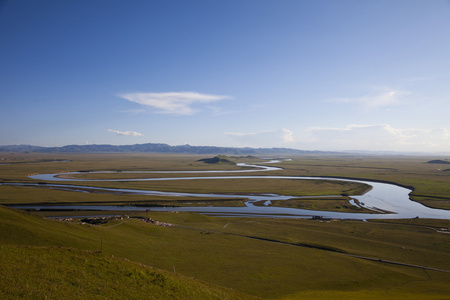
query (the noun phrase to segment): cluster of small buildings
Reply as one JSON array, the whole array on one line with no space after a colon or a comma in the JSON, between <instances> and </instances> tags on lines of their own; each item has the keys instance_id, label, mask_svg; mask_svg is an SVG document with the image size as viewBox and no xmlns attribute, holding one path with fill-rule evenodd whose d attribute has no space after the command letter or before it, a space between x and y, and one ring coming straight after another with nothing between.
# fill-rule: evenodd
<instances>
[{"instance_id":1,"label":"cluster of small buildings","mask_svg":"<svg viewBox=\"0 0 450 300\"><path fill-rule=\"evenodd\" d=\"M143 219L143 221L147 222L145 223L149 223L159 226L170 227L174 226L173 224L162 222L155 220L154 220L151 218L146 218L148 219Z\"/></svg>"},{"instance_id":2,"label":"cluster of small buildings","mask_svg":"<svg viewBox=\"0 0 450 300\"><path fill-rule=\"evenodd\" d=\"M115 216L95 216L75 217L66 217L56 218L61 221L66 222L80 221L82 225L87 223L93 225L97 225L107 223L108 221L117 220L122 220L125 218L130 218L127 216L122 216L119 215Z\"/></svg>"}]
</instances>

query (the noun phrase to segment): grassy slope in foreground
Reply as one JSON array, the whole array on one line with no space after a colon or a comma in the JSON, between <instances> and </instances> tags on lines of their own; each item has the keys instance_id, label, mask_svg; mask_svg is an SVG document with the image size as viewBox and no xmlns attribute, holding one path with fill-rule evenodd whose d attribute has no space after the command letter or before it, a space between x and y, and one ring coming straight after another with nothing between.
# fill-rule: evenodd
<instances>
[{"instance_id":1,"label":"grassy slope in foreground","mask_svg":"<svg viewBox=\"0 0 450 300\"><path fill-rule=\"evenodd\" d=\"M6 299L21 298L88 299L211 299L244 298L242 294L224 288L218 287L189 278L180 276L115 257L98 253L73 249L49 247L0 246L0 264L1 268L0 293L0 298Z\"/></svg>"},{"instance_id":2,"label":"grassy slope in foreground","mask_svg":"<svg viewBox=\"0 0 450 300\"><path fill-rule=\"evenodd\" d=\"M76 299L253 299L253 297L233 290L217 286L148 266L95 251L56 247L60 245L73 245L82 248L96 248L92 243L93 237L97 234L95 228L76 226L34 217L29 215L0 207L0 293L0 299L34 298L41 299L61 299L65 298ZM86 239L84 246L80 239Z\"/></svg>"},{"instance_id":3,"label":"grassy slope in foreground","mask_svg":"<svg viewBox=\"0 0 450 300\"><path fill-rule=\"evenodd\" d=\"M235 299L248 297L234 291L220 288L163 272L114 259L112 255L171 271L176 267L177 274L182 274L265 298L282 298L291 295L300 297L332 298L336 295L354 297L412 298L441 299L450 292L448 282L449 274L364 261L325 251L287 245L237 236L182 228L154 226L135 220L103 226L77 225L39 218L20 212L0 207L0 243L3 247L0 262L0 285L7 286L13 282L19 285L16 290L6 289L12 298L21 296L19 290L43 291L59 289L60 296L66 293L96 295L103 286L106 293L115 293L108 282L114 280L117 287L136 286L136 291L147 292L140 286L146 282L160 282L160 273L166 280L168 289L153 287L156 298L167 298L174 293L173 298L185 298L205 299L224 298ZM304 234L297 235L301 242L312 234L316 236L324 231L316 226L327 226L328 231L337 226L309 221L314 228L309 228L307 221L285 220L266 220L238 219L214 218L192 214L167 214L158 214L158 218L168 217L167 221L190 227L230 230L235 233L280 239L285 235L291 236L305 225ZM367 247L373 248L378 246L382 258L393 258L388 254L398 247L395 241L390 241L383 246L383 239L372 242L372 235L362 231L361 237L356 236L350 243L342 244L347 238L341 230L332 241L328 241L332 235L315 241L361 254L367 253ZM417 244L433 241L446 243L446 235L438 236L431 231L415 233L411 231L411 236ZM72 280L71 274L83 274L97 283L93 285ZM67 282L60 283L48 273L48 269L56 269ZM440 253L447 258L444 245L433 244L433 254ZM383 234L377 227L388 225L368 224L364 223L367 228L373 228L376 235ZM339 222L345 231L360 223ZM421 247L414 246L411 253L420 252L426 256L430 254ZM103 254L92 253L100 248L101 238L103 242ZM358 251L352 247L353 242L359 244ZM395 233L395 227L390 230L386 235ZM225 226L229 221L238 223ZM66 250L74 247L81 250ZM118 294L116 298L126 298ZM53 255L56 261L51 262Z\"/></svg>"}]
</instances>

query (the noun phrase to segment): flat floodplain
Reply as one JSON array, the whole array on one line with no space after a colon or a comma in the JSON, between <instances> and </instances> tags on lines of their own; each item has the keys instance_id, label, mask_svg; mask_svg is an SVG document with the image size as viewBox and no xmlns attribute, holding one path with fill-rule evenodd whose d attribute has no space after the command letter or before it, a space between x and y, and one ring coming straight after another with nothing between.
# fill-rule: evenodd
<instances>
[{"instance_id":1,"label":"flat floodplain","mask_svg":"<svg viewBox=\"0 0 450 300\"><path fill-rule=\"evenodd\" d=\"M411 198L429 207L438 208L450 209L450 169L448 164L440 164L428 163L437 157L417 156L378 156L356 157L347 156L335 157L331 156L329 157L319 157L295 158L291 161L282 162L277 166L284 167L283 174L287 175L296 174L296 176L330 176L377 180L391 182L413 188Z\"/></svg>"},{"instance_id":2,"label":"flat floodplain","mask_svg":"<svg viewBox=\"0 0 450 300\"><path fill-rule=\"evenodd\" d=\"M59 247L101 252L100 256L108 260L111 255L180 275L196 278L204 282L262 298L374 298L444 299L450 294L450 273L432 269L450 270L450 220L410 220L344 221L322 220L213 217L190 213L127 212L129 218L113 220L105 224L93 226L73 220L63 222L44 218L6 208L0 208L1 243L10 247ZM423 157L362 157L304 156L274 164L284 170L271 171L269 175L304 176L333 176L383 180L414 187L412 198L431 206L446 208L449 204L450 173L438 165L426 163L433 158ZM241 170L239 166L208 164L197 161L206 156L192 156L144 154L68 155L30 154L9 154L3 161L9 165L0 165L1 181L5 183L18 182L35 182L26 176L33 174L82 171L213 170ZM145 203L150 200L160 204L178 199L152 196L102 194L2 185L0 189L0 204L47 203ZM221 192L279 193L285 191L304 195L327 186L338 191L338 195L361 187L331 186L326 182L309 183L304 186L297 182L270 183L262 178L230 185L226 180L219 180L211 185L207 179L197 184L159 182L159 188L182 190ZM104 187L151 189L155 187L147 182L89 182L89 185ZM159 226L141 221L149 217L173 226ZM13 258L25 267L26 255ZM249 162L249 157L234 157L234 162ZM118 283L127 271L113 276ZM8 270L8 282L18 274ZM3 252L6 262L11 248ZM134 282L139 282L139 275L134 274ZM72 186L85 182L67 182ZM238 293L231 298L246 297ZM103 262L98 268L107 265L112 262ZM239 205L242 200L230 199ZM263 171L251 175L266 175ZM207 299L205 292L198 297ZM369 260L350 255L375 259ZM66 284L62 289L70 290ZM80 262L78 253L75 261Z\"/></svg>"}]
</instances>

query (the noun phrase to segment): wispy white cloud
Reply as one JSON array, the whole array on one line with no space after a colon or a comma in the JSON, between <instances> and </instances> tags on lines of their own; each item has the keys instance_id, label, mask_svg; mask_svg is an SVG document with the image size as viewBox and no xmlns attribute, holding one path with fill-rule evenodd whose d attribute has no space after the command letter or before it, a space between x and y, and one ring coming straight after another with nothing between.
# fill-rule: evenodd
<instances>
[{"instance_id":1,"label":"wispy white cloud","mask_svg":"<svg viewBox=\"0 0 450 300\"><path fill-rule=\"evenodd\" d=\"M380 88L363 96L359 97L339 98L330 100L331 102L342 103L346 103L358 105L367 110L371 110L380 108L384 108L402 104L404 103L405 96L412 94L406 91L384 88Z\"/></svg>"},{"instance_id":2,"label":"wispy white cloud","mask_svg":"<svg viewBox=\"0 0 450 300\"><path fill-rule=\"evenodd\" d=\"M404 82L404 84L413 84L422 82L433 81L434 79L433 77L419 76L415 77L411 77L403 79L402 82Z\"/></svg>"},{"instance_id":3,"label":"wispy white cloud","mask_svg":"<svg viewBox=\"0 0 450 300\"><path fill-rule=\"evenodd\" d=\"M285 129L283 128L278 131L281 135L282 138L285 143L294 142L295 140L293 136L293 132L291 130Z\"/></svg>"},{"instance_id":4,"label":"wispy white cloud","mask_svg":"<svg viewBox=\"0 0 450 300\"><path fill-rule=\"evenodd\" d=\"M139 109L131 109L120 111L124 113L134 114L138 114L145 113L146 111L145 109L141 108Z\"/></svg>"},{"instance_id":5,"label":"wispy white cloud","mask_svg":"<svg viewBox=\"0 0 450 300\"><path fill-rule=\"evenodd\" d=\"M218 101L230 98L229 96L221 95L203 94L195 92L168 92L166 93L138 93L122 94L118 96L132 102L137 103L146 107L154 108L157 113L180 115L192 115L199 111L193 107L199 105Z\"/></svg>"},{"instance_id":6,"label":"wispy white cloud","mask_svg":"<svg viewBox=\"0 0 450 300\"><path fill-rule=\"evenodd\" d=\"M284 128L275 131L271 131L248 133L242 133L230 132L224 133L236 141L240 144L244 146L257 147L275 147L284 146L295 141L292 131Z\"/></svg>"},{"instance_id":7,"label":"wispy white cloud","mask_svg":"<svg viewBox=\"0 0 450 300\"><path fill-rule=\"evenodd\" d=\"M323 128L317 127L308 129L309 134L308 143L318 145L322 148L334 150L358 150L362 149L367 150L400 151L442 151L446 149L450 149L450 131L446 128L424 129L402 129L396 128L388 124L367 125L354 124L341 128Z\"/></svg>"},{"instance_id":8,"label":"wispy white cloud","mask_svg":"<svg viewBox=\"0 0 450 300\"><path fill-rule=\"evenodd\" d=\"M138 132L132 131L121 131L110 129L106 130L117 135L124 136L143 136L143 134Z\"/></svg>"},{"instance_id":9,"label":"wispy white cloud","mask_svg":"<svg viewBox=\"0 0 450 300\"><path fill-rule=\"evenodd\" d=\"M204 107L211 111L212 115L215 116L221 116L230 114L235 113L235 111L229 110L225 110L221 107L209 105Z\"/></svg>"}]
</instances>

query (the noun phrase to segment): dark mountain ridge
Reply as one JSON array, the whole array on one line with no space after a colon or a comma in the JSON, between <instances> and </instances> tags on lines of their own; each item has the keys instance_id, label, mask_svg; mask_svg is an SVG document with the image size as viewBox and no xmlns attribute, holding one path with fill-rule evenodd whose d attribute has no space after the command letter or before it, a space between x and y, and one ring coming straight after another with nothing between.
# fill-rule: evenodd
<instances>
[{"instance_id":1,"label":"dark mountain ridge","mask_svg":"<svg viewBox=\"0 0 450 300\"><path fill-rule=\"evenodd\" d=\"M163 153L186 154L225 154L240 155L285 154L332 153L334 152L312 151L302 150L287 148L257 148L243 147L245 148L231 147L203 146L180 145L172 146L167 144L157 143L147 143L145 144L123 145L96 144L88 145L68 145L60 147L47 147L27 145L14 145L0 146L0 152L25 152L48 153L125 153L129 152L142 153Z\"/></svg>"}]
</instances>

